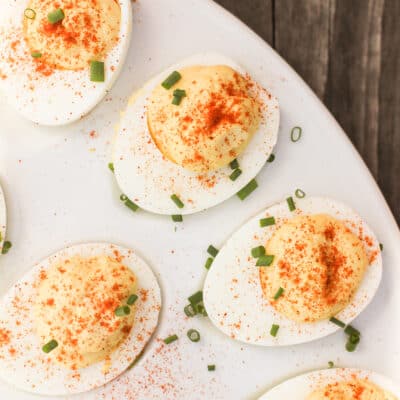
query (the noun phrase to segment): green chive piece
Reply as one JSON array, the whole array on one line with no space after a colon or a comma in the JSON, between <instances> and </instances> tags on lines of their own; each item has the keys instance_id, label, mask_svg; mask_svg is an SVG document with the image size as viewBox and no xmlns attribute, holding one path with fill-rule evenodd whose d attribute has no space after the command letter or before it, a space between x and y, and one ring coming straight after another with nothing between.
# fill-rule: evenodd
<instances>
[{"instance_id":1,"label":"green chive piece","mask_svg":"<svg viewBox=\"0 0 400 400\"><path fill-rule=\"evenodd\" d=\"M190 341L195 342L201 341L200 340L200 334L197 330L191 329L190 328L187 332L187 335Z\"/></svg>"},{"instance_id":2,"label":"green chive piece","mask_svg":"<svg viewBox=\"0 0 400 400\"><path fill-rule=\"evenodd\" d=\"M237 191L237 195L242 201L248 197L258 186L257 180L253 179L244 187L238 192Z\"/></svg>"},{"instance_id":3,"label":"green chive piece","mask_svg":"<svg viewBox=\"0 0 400 400\"><path fill-rule=\"evenodd\" d=\"M328 363L328 367L331 368L335 367L334 366L334 362L333 361L329 361Z\"/></svg>"},{"instance_id":4,"label":"green chive piece","mask_svg":"<svg viewBox=\"0 0 400 400\"><path fill-rule=\"evenodd\" d=\"M229 163L230 168L233 170L235 170L239 168L239 164L237 159L235 159Z\"/></svg>"},{"instance_id":5,"label":"green chive piece","mask_svg":"<svg viewBox=\"0 0 400 400\"><path fill-rule=\"evenodd\" d=\"M282 295L284 293L284 289L281 287L280 287L277 292L276 292L274 296L274 300L278 300Z\"/></svg>"},{"instance_id":6,"label":"green chive piece","mask_svg":"<svg viewBox=\"0 0 400 400\"><path fill-rule=\"evenodd\" d=\"M181 215L175 214L177 215L173 215L171 216L173 221L176 222L183 222L183 216Z\"/></svg>"},{"instance_id":7,"label":"green chive piece","mask_svg":"<svg viewBox=\"0 0 400 400\"><path fill-rule=\"evenodd\" d=\"M108 167L110 170L110 171L114 173L114 165L111 161L109 164L108 162Z\"/></svg>"},{"instance_id":8,"label":"green chive piece","mask_svg":"<svg viewBox=\"0 0 400 400\"><path fill-rule=\"evenodd\" d=\"M384 247L382 243L381 244L380 242L379 247L382 252Z\"/></svg>"},{"instance_id":9,"label":"green chive piece","mask_svg":"<svg viewBox=\"0 0 400 400\"><path fill-rule=\"evenodd\" d=\"M125 206L126 206L130 209L135 212L136 211L139 209L139 206L138 206L128 198L125 194L121 194L120 199L120 200L124 202Z\"/></svg>"},{"instance_id":10,"label":"green chive piece","mask_svg":"<svg viewBox=\"0 0 400 400\"><path fill-rule=\"evenodd\" d=\"M346 350L349 352L354 352L356 349L360 341L360 336L356 335L350 335L348 340L346 344Z\"/></svg>"},{"instance_id":11,"label":"green chive piece","mask_svg":"<svg viewBox=\"0 0 400 400\"><path fill-rule=\"evenodd\" d=\"M210 269L212 264L214 260L212 257L208 257L210 258L207 258L205 265L205 267L208 271Z\"/></svg>"},{"instance_id":12,"label":"green chive piece","mask_svg":"<svg viewBox=\"0 0 400 400\"><path fill-rule=\"evenodd\" d=\"M207 251L212 257L216 257L219 251L219 250L212 245L208 245L210 246L208 247Z\"/></svg>"},{"instance_id":13,"label":"green chive piece","mask_svg":"<svg viewBox=\"0 0 400 400\"><path fill-rule=\"evenodd\" d=\"M299 141L302 135L302 128L297 126L293 128L292 127L291 134L291 140L292 142L296 142Z\"/></svg>"},{"instance_id":14,"label":"green chive piece","mask_svg":"<svg viewBox=\"0 0 400 400\"><path fill-rule=\"evenodd\" d=\"M49 22L52 24L58 23L58 22L62 21L65 17L65 15L62 9L59 8L49 13L47 17Z\"/></svg>"},{"instance_id":15,"label":"green chive piece","mask_svg":"<svg viewBox=\"0 0 400 400\"><path fill-rule=\"evenodd\" d=\"M44 345L43 344L42 351L46 353L50 353L53 350L58 346L58 342L57 341L53 339Z\"/></svg>"},{"instance_id":16,"label":"green chive piece","mask_svg":"<svg viewBox=\"0 0 400 400\"><path fill-rule=\"evenodd\" d=\"M31 9L32 8L28 8L24 10L24 16L27 18L32 20L35 19L36 15L36 14L35 10Z\"/></svg>"},{"instance_id":17,"label":"green chive piece","mask_svg":"<svg viewBox=\"0 0 400 400\"><path fill-rule=\"evenodd\" d=\"M184 312L186 316L190 317L194 317L197 313L195 309L192 304L189 304L184 307Z\"/></svg>"},{"instance_id":18,"label":"green chive piece","mask_svg":"<svg viewBox=\"0 0 400 400\"><path fill-rule=\"evenodd\" d=\"M234 170L229 177L230 179L230 180L234 181L242 174L242 170L239 168L238 168Z\"/></svg>"},{"instance_id":19,"label":"green chive piece","mask_svg":"<svg viewBox=\"0 0 400 400\"><path fill-rule=\"evenodd\" d=\"M257 261L256 266L270 266L272 263L274 259L274 256L272 255L262 255L264 256L260 256Z\"/></svg>"},{"instance_id":20,"label":"green chive piece","mask_svg":"<svg viewBox=\"0 0 400 400\"><path fill-rule=\"evenodd\" d=\"M124 317L130 314L130 307L128 306L119 306L121 307L117 307L114 312L115 316L122 317Z\"/></svg>"},{"instance_id":21,"label":"green chive piece","mask_svg":"<svg viewBox=\"0 0 400 400\"><path fill-rule=\"evenodd\" d=\"M303 198L307 195L306 194L303 190L299 189L296 189L295 194L296 197L299 198Z\"/></svg>"},{"instance_id":22,"label":"green chive piece","mask_svg":"<svg viewBox=\"0 0 400 400\"><path fill-rule=\"evenodd\" d=\"M104 82L105 80L105 75L104 62L91 60L90 65L90 80L93 82Z\"/></svg>"},{"instance_id":23,"label":"green chive piece","mask_svg":"<svg viewBox=\"0 0 400 400\"><path fill-rule=\"evenodd\" d=\"M42 57L42 53L38 52L32 52L31 54L32 58L36 58L34 59L40 58Z\"/></svg>"},{"instance_id":24,"label":"green chive piece","mask_svg":"<svg viewBox=\"0 0 400 400\"><path fill-rule=\"evenodd\" d=\"M5 241L3 244L3 245L1 253L3 254L7 254L10 249L11 249L12 245L13 244L9 241Z\"/></svg>"},{"instance_id":25,"label":"green chive piece","mask_svg":"<svg viewBox=\"0 0 400 400\"><path fill-rule=\"evenodd\" d=\"M288 207L290 211L294 211L296 208L295 203L292 197L288 197L286 200L288 205Z\"/></svg>"},{"instance_id":26,"label":"green chive piece","mask_svg":"<svg viewBox=\"0 0 400 400\"><path fill-rule=\"evenodd\" d=\"M264 218L259 220L259 223L260 227L265 227L270 226L275 224L275 218L273 217L267 217L269 218Z\"/></svg>"},{"instance_id":27,"label":"green chive piece","mask_svg":"<svg viewBox=\"0 0 400 400\"><path fill-rule=\"evenodd\" d=\"M208 365L207 367L208 371L215 371L216 367L215 365Z\"/></svg>"},{"instance_id":28,"label":"green chive piece","mask_svg":"<svg viewBox=\"0 0 400 400\"><path fill-rule=\"evenodd\" d=\"M257 246L252 249L251 252L252 257L256 258L260 258L258 257L265 255L265 247L263 246Z\"/></svg>"},{"instance_id":29,"label":"green chive piece","mask_svg":"<svg viewBox=\"0 0 400 400\"><path fill-rule=\"evenodd\" d=\"M199 303L203 301L203 292L201 291L199 291L188 297L189 302L194 306L195 306Z\"/></svg>"},{"instance_id":30,"label":"green chive piece","mask_svg":"<svg viewBox=\"0 0 400 400\"><path fill-rule=\"evenodd\" d=\"M267 161L267 162L271 163L275 160L275 156L272 152Z\"/></svg>"},{"instance_id":31,"label":"green chive piece","mask_svg":"<svg viewBox=\"0 0 400 400\"><path fill-rule=\"evenodd\" d=\"M131 306L132 305L137 301L138 297L136 294L131 294L127 300L127 304Z\"/></svg>"},{"instance_id":32,"label":"green chive piece","mask_svg":"<svg viewBox=\"0 0 400 400\"><path fill-rule=\"evenodd\" d=\"M346 324L338 319L334 317L332 317L328 320L341 328L345 328Z\"/></svg>"},{"instance_id":33,"label":"green chive piece","mask_svg":"<svg viewBox=\"0 0 400 400\"><path fill-rule=\"evenodd\" d=\"M180 207L180 209L184 207L184 204L176 194L174 194L170 196L171 200L176 204L179 209Z\"/></svg>"},{"instance_id":34,"label":"green chive piece","mask_svg":"<svg viewBox=\"0 0 400 400\"><path fill-rule=\"evenodd\" d=\"M175 89L173 93L173 97L172 104L176 105L180 105L181 102L184 97L186 97L186 91L181 89Z\"/></svg>"},{"instance_id":35,"label":"green chive piece","mask_svg":"<svg viewBox=\"0 0 400 400\"><path fill-rule=\"evenodd\" d=\"M164 339L164 343L168 345L169 344L170 344L175 341L178 340L178 336L175 334L173 335L172 335Z\"/></svg>"},{"instance_id":36,"label":"green chive piece","mask_svg":"<svg viewBox=\"0 0 400 400\"><path fill-rule=\"evenodd\" d=\"M271 327L270 331L270 335L274 337L276 337L280 327L279 325L273 324Z\"/></svg>"},{"instance_id":37,"label":"green chive piece","mask_svg":"<svg viewBox=\"0 0 400 400\"><path fill-rule=\"evenodd\" d=\"M196 307L197 309L198 314L202 314L203 316L207 317L208 315L203 303L201 302L199 303L198 303Z\"/></svg>"},{"instance_id":38,"label":"green chive piece","mask_svg":"<svg viewBox=\"0 0 400 400\"><path fill-rule=\"evenodd\" d=\"M174 71L162 82L161 86L168 90L183 77L181 75L178 71Z\"/></svg>"},{"instance_id":39,"label":"green chive piece","mask_svg":"<svg viewBox=\"0 0 400 400\"><path fill-rule=\"evenodd\" d=\"M349 335L349 336L353 335L357 336L361 336L361 333L357 329L350 325L347 325L344 330L345 334Z\"/></svg>"}]
</instances>

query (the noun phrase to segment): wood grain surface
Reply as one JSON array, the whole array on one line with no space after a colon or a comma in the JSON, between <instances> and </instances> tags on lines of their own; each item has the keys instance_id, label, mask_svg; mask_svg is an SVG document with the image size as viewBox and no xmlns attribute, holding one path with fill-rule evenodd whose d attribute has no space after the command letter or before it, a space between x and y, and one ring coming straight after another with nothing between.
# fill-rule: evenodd
<instances>
[{"instance_id":1,"label":"wood grain surface","mask_svg":"<svg viewBox=\"0 0 400 400\"><path fill-rule=\"evenodd\" d=\"M368 166L377 181L397 220L400 224L400 26L400 0L218 0L216 1L241 19L280 53L305 80L330 110L349 136Z\"/></svg>"}]
</instances>

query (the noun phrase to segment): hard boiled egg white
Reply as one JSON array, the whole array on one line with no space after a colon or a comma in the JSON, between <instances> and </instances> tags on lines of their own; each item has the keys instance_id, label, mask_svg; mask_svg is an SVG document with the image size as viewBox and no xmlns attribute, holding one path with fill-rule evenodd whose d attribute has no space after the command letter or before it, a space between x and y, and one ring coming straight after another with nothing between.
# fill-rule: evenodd
<instances>
[{"instance_id":1,"label":"hard boiled egg white","mask_svg":"<svg viewBox=\"0 0 400 400\"><path fill-rule=\"evenodd\" d=\"M326 319L315 323L301 323L293 321L278 313L263 296L256 261L250 254L252 248L262 245L264 246L275 230L276 225L260 228L259 219L274 216L277 224L294 216L304 214L326 214L343 221L350 230L362 239L371 262L351 303L336 316L345 323L352 321L370 303L378 288L382 273L382 261L378 241L364 220L347 206L333 199L317 197L308 197L301 199L295 199L296 210L291 212L286 201L271 206L253 218L237 231L220 250L207 275L204 287L204 302L209 316L216 327L229 336L243 342L265 346L290 345L307 342L329 335L340 328ZM272 324L280 325L279 331L276 337L269 335Z\"/></svg>"},{"instance_id":2,"label":"hard boiled egg white","mask_svg":"<svg viewBox=\"0 0 400 400\"><path fill-rule=\"evenodd\" d=\"M264 165L276 144L279 124L279 108L277 100L265 90L259 91L264 110L264 114L258 130L254 135L247 147L238 159L242 173L236 181L229 180L229 176L232 172L229 166L205 174L201 174L190 171L164 158L154 142L148 130L146 119L146 105L149 97L156 85L160 85L171 72L188 66L203 65L226 65L246 76L246 71L227 57L213 53L202 53L187 59L169 68L145 84L143 88L133 95L125 111L122 115L116 138L112 157L117 181L123 193L142 208L148 211L161 214L191 214L211 207L226 200L237 192L256 176ZM170 196L177 193L185 205L184 208L178 210L175 204L171 201Z\"/></svg>"},{"instance_id":3,"label":"hard boiled egg white","mask_svg":"<svg viewBox=\"0 0 400 400\"><path fill-rule=\"evenodd\" d=\"M400 398L400 387L387 378L374 372L350 368L335 368L311 372L288 380L270 390L259 398L259 400L279 400L288 399L305 400L311 393L320 388L332 383L357 379L368 380L399 398Z\"/></svg>"},{"instance_id":4,"label":"hard boiled egg white","mask_svg":"<svg viewBox=\"0 0 400 400\"><path fill-rule=\"evenodd\" d=\"M121 11L119 38L118 42L106 56L104 60L105 68L105 82L91 82L89 68L81 70L68 70L56 69L51 75L46 76L36 71L35 61L24 39L23 27L24 11L28 6L29 0L2 0L0 18L0 89L7 100L14 107L25 117L37 123L45 125L63 125L77 120L89 112L97 105L114 83L121 70L128 50L131 34L132 17L131 10L131 0L118 0Z\"/></svg>"},{"instance_id":5,"label":"hard boiled egg white","mask_svg":"<svg viewBox=\"0 0 400 400\"><path fill-rule=\"evenodd\" d=\"M0 187L0 249L2 248L6 233L6 207L4 195L1 186Z\"/></svg>"},{"instance_id":6,"label":"hard boiled egg white","mask_svg":"<svg viewBox=\"0 0 400 400\"><path fill-rule=\"evenodd\" d=\"M118 376L140 355L153 333L157 325L161 302L160 289L155 276L149 266L131 250L110 244L102 243L91 243L68 247L50 256L39 263L8 291L2 300L0 307L0 328L3 333L8 331L9 342L2 337L2 342L0 346L0 377L6 381L23 390L44 395L65 395L87 391L102 385ZM35 333L32 308L35 301L36 289L40 273L47 270L51 265L75 255L90 257L104 255L123 258L121 262L133 271L137 278L138 283L137 294L143 290L147 295L145 299L140 297L135 304L135 314L133 326L127 338L111 355L111 362L107 364L107 372L105 373L105 361L93 364L88 367L74 371L66 369L51 361L47 355L41 349L43 345Z\"/></svg>"}]
</instances>

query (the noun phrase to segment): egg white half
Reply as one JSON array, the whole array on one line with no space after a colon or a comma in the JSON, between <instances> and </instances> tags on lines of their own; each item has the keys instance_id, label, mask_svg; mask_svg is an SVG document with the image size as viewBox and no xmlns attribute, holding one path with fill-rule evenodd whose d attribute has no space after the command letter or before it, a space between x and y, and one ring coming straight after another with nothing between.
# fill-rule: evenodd
<instances>
[{"instance_id":1,"label":"egg white half","mask_svg":"<svg viewBox=\"0 0 400 400\"><path fill-rule=\"evenodd\" d=\"M5 239L6 233L6 225L7 221L6 210L6 205L4 195L1 186L0 187L0 250L1 250Z\"/></svg>"},{"instance_id":2,"label":"egg white half","mask_svg":"<svg viewBox=\"0 0 400 400\"><path fill-rule=\"evenodd\" d=\"M23 28L24 11L27 7L28 1L2 0L1 4L0 23L0 78L0 89L9 103L26 118L40 124L47 125L62 125L70 123L79 119L91 111L103 98L116 80L121 70L126 57L130 42L132 27L132 17L131 0L118 0L121 10L121 18L119 36L119 41L107 55L104 61L105 65L105 82L91 82L89 68L80 71L60 70L55 70L53 74L47 77L41 76L35 73L34 59L25 60L16 73L9 62L10 56L15 59L26 58L22 55L27 46L24 39ZM20 40L20 44L15 51L10 51L14 40Z\"/></svg>"},{"instance_id":3,"label":"egg white half","mask_svg":"<svg viewBox=\"0 0 400 400\"><path fill-rule=\"evenodd\" d=\"M316 214L325 213L343 221L348 228L358 236L360 228L364 235L371 239L370 245L363 241L368 254L376 254L373 262L368 266L360 286L351 303L336 316L345 323L350 323L367 306L374 296L380 284L382 273L382 260L378 241L372 231L361 217L347 206L333 199L318 197L308 197L301 199L294 198L297 210L290 212L286 201L271 206L250 220L229 238L216 257L206 278L204 288L204 300L208 315L216 327L232 338L244 342L264 346L290 345L308 342L328 335L340 329L328 320L311 323L301 323L293 321L276 311L263 296L259 276L259 270L255 259L251 257L251 249L260 245L264 246L275 230L277 225L262 228L259 224L259 219L274 215L277 223L300 214ZM270 335L271 324L278 324L280 328L276 338Z\"/></svg>"},{"instance_id":4,"label":"egg white half","mask_svg":"<svg viewBox=\"0 0 400 400\"><path fill-rule=\"evenodd\" d=\"M257 400L276 400L289 399L304 400L314 391L329 384L354 379L354 377L368 380L385 390L400 398L400 387L389 379L375 372L351 368L335 368L331 369L327 369L304 374L288 380L270 390Z\"/></svg>"},{"instance_id":5,"label":"egg white half","mask_svg":"<svg viewBox=\"0 0 400 400\"><path fill-rule=\"evenodd\" d=\"M140 354L151 337L157 325L161 302L160 288L154 274L148 265L131 250L116 245L104 243L89 243L68 247L54 254L40 262L7 292L0 305L0 328L11 330L11 342L7 345L0 346L0 378L23 390L43 395L64 395L84 392L103 385L121 374ZM53 263L75 255L90 257L98 255L108 255L113 257L116 250L122 258L122 263L131 269L137 277L138 285L138 294L142 288L147 291L147 298L144 302L140 297L136 302L134 322L131 331L125 341L112 353L109 371L104 374L104 361L93 364L85 368L74 371L69 370L51 361L41 348L42 344L34 331L34 325L32 309L35 300L36 290L34 286L38 281L40 272L48 269ZM16 354L12 357L9 352L10 345L16 350ZM20 325L15 324L18 319Z\"/></svg>"},{"instance_id":6,"label":"egg white half","mask_svg":"<svg viewBox=\"0 0 400 400\"><path fill-rule=\"evenodd\" d=\"M232 172L229 166L205 174L201 174L187 170L165 158L155 144L149 132L146 117L146 106L148 99L156 85L160 85L163 80L173 71L189 66L198 65L227 65L245 76L246 71L230 59L222 55L214 53L203 53L191 57L167 69L145 84L143 88L133 95L125 111L122 115L115 141L112 158L114 165L116 179L123 193L142 208L148 211L160 214L191 214L211 207L224 201L236 193L258 174L270 155L277 140L279 124L279 107L277 99L266 92L260 91L261 100L266 106L265 114L259 128L244 151L238 158L242 173L236 181L230 181L229 176ZM186 206L179 210L169 197L177 193ZM199 174L216 183L210 188L198 179Z\"/></svg>"}]
</instances>

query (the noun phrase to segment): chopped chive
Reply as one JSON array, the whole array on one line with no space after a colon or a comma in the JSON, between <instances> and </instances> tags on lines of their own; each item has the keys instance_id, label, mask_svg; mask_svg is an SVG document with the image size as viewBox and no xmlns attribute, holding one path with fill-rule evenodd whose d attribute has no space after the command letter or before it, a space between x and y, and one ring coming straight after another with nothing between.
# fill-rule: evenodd
<instances>
[{"instance_id":1,"label":"chopped chive","mask_svg":"<svg viewBox=\"0 0 400 400\"><path fill-rule=\"evenodd\" d=\"M296 208L295 203L292 197L288 197L286 200L288 205L288 207L290 211L294 211Z\"/></svg>"},{"instance_id":2,"label":"chopped chive","mask_svg":"<svg viewBox=\"0 0 400 400\"><path fill-rule=\"evenodd\" d=\"M235 159L229 163L230 168L233 170L235 170L239 168L239 164L237 159Z\"/></svg>"},{"instance_id":3,"label":"chopped chive","mask_svg":"<svg viewBox=\"0 0 400 400\"><path fill-rule=\"evenodd\" d=\"M136 294L131 294L127 300L127 304L131 306L132 305L137 301L138 297Z\"/></svg>"},{"instance_id":4,"label":"chopped chive","mask_svg":"<svg viewBox=\"0 0 400 400\"><path fill-rule=\"evenodd\" d=\"M93 82L103 82L105 81L105 77L104 62L92 60L91 62L90 60L90 80Z\"/></svg>"},{"instance_id":5,"label":"chopped chive","mask_svg":"<svg viewBox=\"0 0 400 400\"><path fill-rule=\"evenodd\" d=\"M252 257L256 258L260 258L258 257L265 255L265 247L263 246L257 246L252 249L251 252Z\"/></svg>"},{"instance_id":6,"label":"chopped chive","mask_svg":"<svg viewBox=\"0 0 400 400\"><path fill-rule=\"evenodd\" d=\"M121 307L117 307L114 312L115 316L122 317L126 316L130 314L130 307L128 306L119 306Z\"/></svg>"},{"instance_id":7,"label":"chopped chive","mask_svg":"<svg viewBox=\"0 0 400 400\"><path fill-rule=\"evenodd\" d=\"M176 204L179 209L180 207L180 209L184 207L184 204L176 194L174 194L170 196L171 200Z\"/></svg>"},{"instance_id":8,"label":"chopped chive","mask_svg":"<svg viewBox=\"0 0 400 400\"><path fill-rule=\"evenodd\" d=\"M296 197L299 198L303 198L307 195L306 194L303 190L299 189L296 189L295 194Z\"/></svg>"},{"instance_id":9,"label":"chopped chive","mask_svg":"<svg viewBox=\"0 0 400 400\"><path fill-rule=\"evenodd\" d=\"M182 78L181 74L177 71L173 71L162 83L161 86L168 90L169 89Z\"/></svg>"},{"instance_id":10,"label":"chopped chive","mask_svg":"<svg viewBox=\"0 0 400 400\"><path fill-rule=\"evenodd\" d=\"M292 142L296 142L299 141L302 135L302 128L297 126L293 128L292 127L291 134L291 140Z\"/></svg>"},{"instance_id":11,"label":"chopped chive","mask_svg":"<svg viewBox=\"0 0 400 400\"><path fill-rule=\"evenodd\" d=\"M139 206L138 206L128 198L125 194L121 194L120 196L120 200L123 201L126 206L130 209L135 212L136 211L139 209Z\"/></svg>"},{"instance_id":12,"label":"chopped chive","mask_svg":"<svg viewBox=\"0 0 400 400\"><path fill-rule=\"evenodd\" d=\"M239 168L235 169L229 176L230 180L234 181L242 174L242 170Z\"/></svg>"},{"instance_id":13,"label":"chopped chive","mask_svg":"<svg viewBox=\"0 0 400 400\"><path fill-rule=\"evenodd\" d=\"M274 300L278 300L282 295L284 293L284 289L281 287L280 287L277 292L276 292L274 296Z\"/></svg>"},{"instance_id":14,"label":"chopped chive","mask_svg":"<svg viewBox=\"0 0 400 400\"><path fill-rule=\"evenodd\" d=\"M275 155L272 153L271 153L267 161L268 162L270 163L274 161L275 159Z\"/></svg>"},{"instance_id":15,"label":"chopped chive","mask_svg":"<svg viewBox=\"0 0 400 400\"><path fill-rule=\"evenodd\" d=\"M121 194L120 196L120 200L122 201L126 201L128 198L125 194Z\"/></svg>"},{"instance_id":16,"label":"chopped chive","mask_svg":"<svg viewBox=\"0 0 400 400\"><path fill-rule=\"evenodd\" d=\"M53 350L58 346L58 342L57 341L53 339L44 345L43 344L42 351L46 353L50 353Z\"/></svg>"},{"instance_id":17,"label":"chopped chive","mask_svg":"<svg viewBox=\"0 0 400 400\"><path fill-rule=\"evenodd\" d=\"M65 17L65 15L62 9L59 8L49 13L47 17L48 21L52 24L58 23L58 22L62 21Z\"/></svg>"},{"instance_id":18,"label":"chopped chive","mask_svg":"<svg viewBox=\"0 0 400 400\"><path fill-rule=\"evenodd\" d=\"M34 59L40 58L42 57L42 53L38 52L32 52L31 54L32 58L36 58Z\"/></svg>"},{"instance_id":19,"label":"chopped chive","mask_svg":"<svg viewBox=\"0 0 400 400\"><path fill-rule=\"evenodd\" d=\"M329 361L328 363L328 367L331 368L335 367L334 366L334 362L333 361Z\"/></svg>"},{"instance_id":20,"label":"chopped chive","mask_svg":"<svg viewBox=\"0 0 400 400\"><path fill-rule=\"evenodd\" d=\"M273 324L271 327L270 331L270 335L274 337L276 337L280 327L278 326L280 325Z\"/></svg>"},{"instance_id":21,"label":"chopped chive","mask_svg":"<svg viewBox=\"0 0 400 400\"><path fill-rule=\"evenodd\" d=\"M12 243L9 241L5 241L3 244L3 245L1 253L3 254L7 254L11 247L12 247Z\"/></svg>"},{"instance_id":22,"label":"chopped chive","mask_svg":"<svg viewBox=\"0 0 400 400\"><path fill-rule=\"evenodd\" d=\"M110 170L111 171L114 173L114 165L111 161L109 164L108 162L108 167Z\"/></svg>"},{"instance_id":23,"label":"chopped chive","mask_svg":"<svg viewBox=\"0 0 400 400\"><path fill-rule=\"evenodd\" d=\"M196 342L200 341L200 334L197 330L191 329L190 328L187 332L187 335L191 342Z\"/></svg>"},{"instance_id":24,"label":"chopped chive","mask_svg":"<svg viewBox=\"0 0 400 400\"><path fill-rule=\"evenodd\" d=\"M332 317L328 320L341 328L345 328L346 324L338 319L334 317Z\"/></svg>"},{"instance_id":25,"label":"chopped chive","mask_svg":"<svg viewBox=\"0 0 400 400\"><path fill-rule=\"evenodd\" d=\"M262 255L264 256L260 256L257 261L256 266L270 266L272 263L274 259L274 256L272 255Z\"/></svg>"},{"instance_id":26,"label":"chopped chive","mask_svg":"<svg viewBox=\"0 0 400 400\"><path fill-rule=\"evenodd\" d=\"M188 297L189 302L194 306L195 306L199 303L203 301L203 292L201 291L199 291Z\"/></svg>"},{"instance_id":27,"label":"chopped chive","mask_svg":"<svg viewBox=\"0 0 400 400\"><path fill-rule=\"evenodd\" d=\"M260 227L265 227L270 226L275 224L275 218L273 217L267 217L269 218L264 218L259 220L259 223Z\"/></svg>"},{"instance_id":28,"label":"chopped chive","mask_svg":"<svg viewBox=\"0 0 400 400\"><path fill-rule=\"evenodd\" d=\"M214 260L212 257L208 257L210 258L207 258L205 265L205 267L208 271L210 269L212 264Z\"/></svg>"},{"instance_id":29,"label":"chopped chive","mask_svg":"<svg viewBox=\"0 0 400 400\"><path fill-rule=\"evenodd\" d=\"M186 97L186 91L181 89L175 89L173 93L173 97L172 104L176 105L180 105L181 101L182 101L183 97Z\"/></svg>"},{"instance_id":30,"label":"chopped chive","mask_svg":"<svg viewBox=\"0 0 400 400\"><path fill-rule=\"evenodd\" d=\"M183 222L183 217L182 215L174 214L176 215L171 215L173 221L176 222Z\"/></svg>"},{"instance_id":31,"label":"chopped chive","mask_svg":"<svg viewBox=\"0 0 400 400\"><path fill-rule=\"evenodd\" d=\"M212 257L216 257L219 251L219 250L212 245L208 245L210 246L208 247L207 251Z\"/></svg>"},{"instance_id":32,"label":"chopped chive","mask_svg":"<svg viewBox=\"0 0 400 400\"><path fill-rule=\"evenodd\" d=\"M215 371L216 367L215 365L208 365L207 367L208 371Z\"/></svg>"},{"instance_id":33,"label":"chopped chive","mask_svg":"<svg viewBox=\"0 0 400 400\"><path fill-rule=\"evenodd\" d=\"M207 317L208 315L203 303L201 302L197 304L196 308L198 313L203 315L203 316Z\"/></svg>"},{"instance_id":34,"label":"chopped chive","mask_svg":"<svg viewBox=\"0 0 400 400\"><path fill-rule=\"evenodd\" d=\"M195 309L192 304L189 304L184 307L184 312L186 316L190 317L194 317L197 313Z\"/></svg>"},{"instance_id":35,"label":"chopped chive","mask_svg":"<svg viewBox=\"0 0 400 400\"><path fill-rule=\"evenodd\" d=\"M360 330L359 332L356 328L355 328L350 325L347 325L344 330L345 333L350 336L352 335L361 336Z\"/></svg>"},{"instance_id":36,"label":"chopped chive","mask_svg":"<svg viewBox=\"0 0 400 400\"><path fill-rule=\"evenodd\" d=\"M346 344L346 350L349 352L354 352L356 349L360 341L360 336L356 335L350 335Z\"/></svg>"},{"instance_id":37,"label":"chopped chive","mask_svg":"<svg viewBox=\"0 0 400 400\"><path fill-rule=\"evenodd\" d=\"M384 247L382 243L381 244L380 242L379 247L382 252Z\"/></svg>"},{"instance_id":38,"label":"chopped chive","mask_svg":"<svg viewBox=\"0 0 400 400\"><path fill-rule=\"evenodd\" d=\"M24 16L29 19L35 19L36 15L36 14L35 10L31 9L32 8L28 8L24 10Z\"/></svg>"},{"instance_id":39,"label":"chopped chive","mask_svg":"<svg viewBox=\"0 0 400 400\"><path fill-rule=\"evenodd\" d=\"M175 334L173 335L172 335L168 337L163 340L166 345L170 344L175 341L178 340L178 336Z\"/></svg>"},{"instance_id":40,"label":"chopped chive","mask_svg":"<svg viewBox=\"0 0 400 400\"><path fill-rule=\"evenodd\" d=\"M242 201L248 197L258 186L257 180L253 179L237 193L237 195Z\"/></svg>"}]
</instances>

